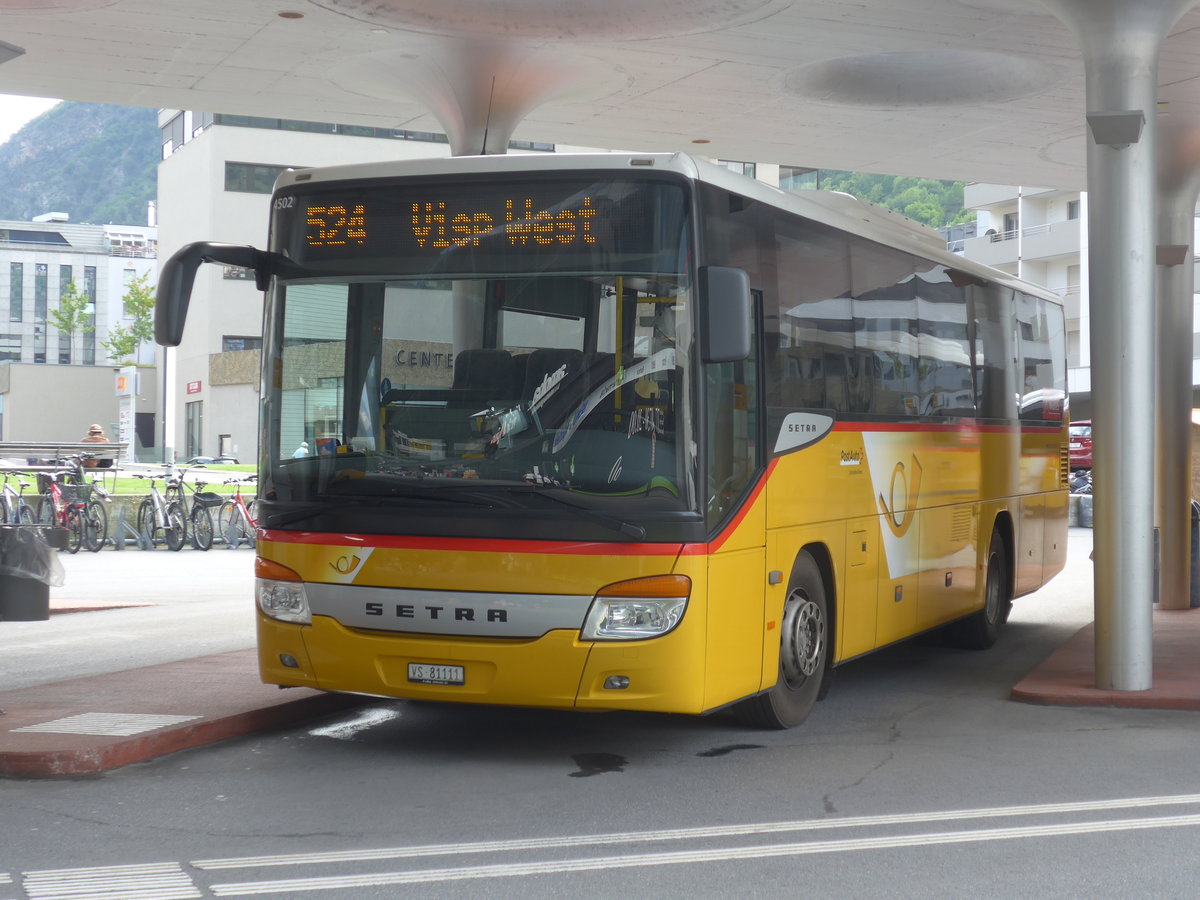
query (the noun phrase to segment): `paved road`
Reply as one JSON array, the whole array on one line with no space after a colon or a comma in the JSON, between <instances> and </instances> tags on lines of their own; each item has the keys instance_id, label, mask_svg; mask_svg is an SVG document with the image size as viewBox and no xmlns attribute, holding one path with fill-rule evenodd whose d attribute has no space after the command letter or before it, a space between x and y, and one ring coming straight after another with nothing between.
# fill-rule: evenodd
<instances>
[{"instance_id":1,"label":"paved road","mask_svg":"<svg viewBox=\"0 0 1200 900\"><path fill-rule=\"evenodd\" d=\"M1070 571L1036 596L1018 602L1010 626L994 649L976 654L913 641L843 667L831 694L802 728L784 732L749 731L723 715L702 718L487 709L382 701L340 718L182 753L94 778L44 782L0 781L5 838L0 844L0 900L106 896L125 898L280 896L284 897L595 898L663 897L1191 897L1196 893L1195 845L1200 836L1200 780L1194 758L1200 719L1188 712L1026 706L1006 699L1010 687L1090 617L1090 533L1073 530ZM168 622L196 643L238 630L246 599L221 608L168 591L158 620L144 609L56 617L126 623L102 628L104 646L121 627L138 645ZM158 552L123 557L161 580L194 564L193 582L219 561ZM65 623L51 622L57 653L78 653ZM219 594L248 574L234 565L224 589L193 588ZM0 653L20 643L0 629ZM84 557L79 567L117 562ZM225 551L233 564L245 551Z\"/></svg>"}]
</instances>

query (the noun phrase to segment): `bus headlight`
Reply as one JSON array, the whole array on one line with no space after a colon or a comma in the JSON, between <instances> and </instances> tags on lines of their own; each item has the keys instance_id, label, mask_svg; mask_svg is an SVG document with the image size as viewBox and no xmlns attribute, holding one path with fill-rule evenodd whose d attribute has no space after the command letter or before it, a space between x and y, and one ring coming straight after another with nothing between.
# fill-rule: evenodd
<instances>
[{"instance_id":1,"label":"bus headlight","mask_svg":"<svg viewBox=\"0 0 1200 900\"><path fill-rule=\"evenodd\" d=\"M654 638L670 632L682 619L690 592L690 579L679 574L635 579L609 585L597 592L581 631L581 640L630 640Z\"/></svg>"},{"instance_id":2,"label":"bus headlight","mask_svg":"<svg viewBox=\"0 0 1200 900\"><path fill-rule=\"evenodd\" d=\"M266 616L283 621L305 624L311 624L311 614L303 584L299 582L285 582L262 579L256 579L256 590L259 607Z\"/></svg>"},{"instance_id":3,"label":"bus headlight","mask_svg":"<svg viewBox=\"0 0 1200 900\"><path fill-rule=\"evenodd\" d=\"M259 607L266 616L282 621L311 625L311 612L304 587L299 575L290 569L277 563L259 558L256 562L256 599Z\"/></svg>"}]
</instances>

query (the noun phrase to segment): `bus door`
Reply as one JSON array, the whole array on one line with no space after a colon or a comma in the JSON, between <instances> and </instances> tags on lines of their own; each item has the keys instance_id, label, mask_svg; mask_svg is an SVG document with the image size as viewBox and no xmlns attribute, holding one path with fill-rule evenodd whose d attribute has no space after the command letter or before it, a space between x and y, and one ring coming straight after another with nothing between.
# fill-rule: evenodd
<instances>
[{"instance_id":1,"label":"bus door","mask_svg":"<svg viewBox=\"0 0 1200 900\"><path fill-rule=\"evenodd\" d=\"M718 538L711 543L708 564L708 629L713 638L708 643L705 695L706 707L759 690L762 682L766 555L766 493L761 484L763 462L758 334L756 325L750 358L744 361L705 364L706 517L710 530L720 528Z\"/></svg>"}]
</instances>

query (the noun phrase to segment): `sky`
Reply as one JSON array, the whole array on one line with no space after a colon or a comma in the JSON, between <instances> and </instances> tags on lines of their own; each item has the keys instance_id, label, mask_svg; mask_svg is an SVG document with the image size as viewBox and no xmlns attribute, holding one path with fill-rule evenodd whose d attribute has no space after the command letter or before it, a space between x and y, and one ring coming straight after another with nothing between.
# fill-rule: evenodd
<instances>
[{"instance_id":1,"label":"sky","mask_svg":"<svg viewBox=\"0 0 1200 900\"><path fill-rule=\"evenodd\" d=\"M60 100L0 94L0 143L4 142L29 121L57 104Z\"/></svg>"}]
</instances>

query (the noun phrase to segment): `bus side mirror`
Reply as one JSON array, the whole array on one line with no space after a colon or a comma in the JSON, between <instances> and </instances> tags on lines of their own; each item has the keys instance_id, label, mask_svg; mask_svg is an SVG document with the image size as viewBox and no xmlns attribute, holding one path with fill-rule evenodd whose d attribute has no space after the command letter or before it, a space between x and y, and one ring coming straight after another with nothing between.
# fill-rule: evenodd
<instances>
[{"instance_id":1,"label":"bus side mirror","mask_svg":"<svg viewBox=\"0 0 1200 900\"><path fill-rule=\"evenodd\" d=\"M265 290L270 274L267 254L250 246L208 242L194 242L184 246L169 258L161 268L155 307L155 339L160 345L174 347L181 342L195 276L200 263L213 262L254 269L259 290Z\"/></svg>"},{"instance_id":2,"label":"bus side mirror","mask_svg":"<svg viewBox=\"0 0 1200 900\"><path fill-rule=\"evenodd\" d=\"M753 309L748 275L744 270L730 267L706 266L699 270L699 323L702 361L706 363L734 362L747 359L751 353L751 342Z\"/></svg>"}]
</instances>

